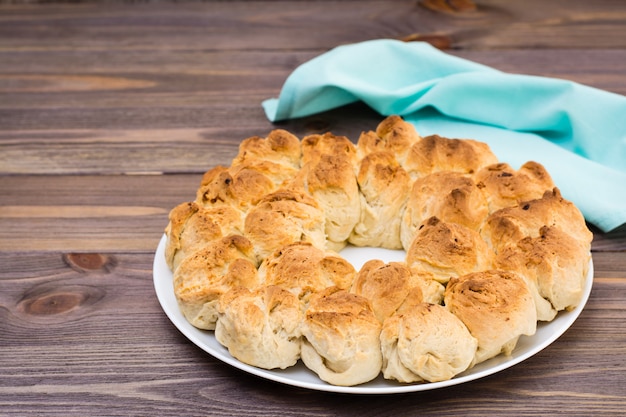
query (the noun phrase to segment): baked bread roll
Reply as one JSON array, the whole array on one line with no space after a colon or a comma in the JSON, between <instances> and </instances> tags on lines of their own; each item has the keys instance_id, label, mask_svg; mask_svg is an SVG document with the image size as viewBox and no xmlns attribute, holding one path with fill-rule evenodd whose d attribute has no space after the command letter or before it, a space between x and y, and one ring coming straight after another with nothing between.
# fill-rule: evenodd
<instances>
[{"instance_id":1,"label":"baked bread roll","mask_svg":"<svg viewBox=\"0 0 626 417\"><path fill-rule=\"evenodd\" d=\"M400 116L392 115L380 122L375 131L371 131L363 132L360 136L357 143L357 155L360 161L371 153L378 152L391 152L399 163L403 165L412 146L421 138L413 125L403 120Z\"/></svg>"},{"instance_id":2,"label":"baked bread roll","mask_svg":"<svg viewBox=\"0 0 626 417\"><path fill-rule=\"evenodd\" d=\"M516 272L525 279L533 295L537 310L537 319L541 321L550 321L555 317L558 311L572 309L580 303L584 290L585 282L589 267L590 254L588 245L582 243L560 229L555 227L544 226L540 229L537 237L526 237L518 241L516 245L507 247L500 252L496 258L496 267Z\"/></svg>"},{"instance_id":3,"label":"baked bread roll","mask_svg":"<svg viewBox=\"0 0 626 417\"><path fill-rule=\"evenodd\" d=\"M398 213L403 212L411 185L410 177L398 163L391 152L374 152L364 157L361 162L357 178L361 196L361 210L358 222L354 225L349 238L349 242L357 246L381 247L391 249L401 249L400 229L401 219Z\"/></svg>"},{"instance_id":4,"label":"baked bread roll","mask_svg":"<svg viewBox=\"0 0 626 417\"><path fill-rule=\"evenodd\" d=\"M185 257L215 240L231 234L243 234L243 218L241 213L229 206L222 206L206 208L193 201L180 204L170 211L168 225L165 230L167 241L165 249L166 262L173 272Z\"/></svg>"},{"instance_id":5,"label":"baked bread roll","mask_svg":"<svg viewBox=\"0 0 626 417\"><path fill-rule=\"evenodd\" d=\"M202 249L183 259L173 276L174 293L181 311L187 320L193 325L201 329L214 330L217 319L219 298L231 289L240 286L253 289L259 285L256 262L254 258L254 249L251 242L244 237L237 235L232 235L212 242Z\"/></svg>"},{"instance_id":6,"label":"baked bread roll","mask_svg":"<svg viewBox=\"0 0 626 417\"><path fill-rule=\"evenodd\" d=\"M494 254L481 238L478 232L458 224L444 222L435 217L431 217L421 225L407 252L406 261L409 267L431 273L436 280L445 284L452 277L458 277L473 272L482 271L493 267Z\"/></svg>"},{"instance_id":7,"label":"baked bread roll","mask_svg":"<svg viewBox=\"0 0 626 417\"><path fill-rule=\"evenodd\" d=\"M461 320L440 305L426 303L422 303L408 310L404 313L392 316L384 322L380 337L383 360L382 372L386 379L393 379L403 383L422 381L435 382L447 380L464 371L470 367L474 359L477 349L477 341L470 333Z\"/></svg>"},{"instance_id":8,"label":"baked bread roll","mask_svg":"<svg viewBox=\"0 0 626 417\"><path fill-rule=\"evenodd\" d=\"M332 287L313 295L302 325L302 333L303 337L301 355L303 363L323 380L331 384L341 386L352 386L367 382L377 377L381 371L382 357L379 338L381 329L381 324L370 309L368 300L360 296Z\"/></svg>"},{"instance_id":9,"label":"baked bread roll","mask_svg":"<svg viewBox=\"0 0 626 417\"><path fill-rule=\"evenodd\" d=\"M329 134L323 135L310 135L304 138L302 142L303 155L302 160L302 168L290 186L298 190L302 190L312 196L319 205L325 216L325 230L328 248L338 251L343 248L352 230L359 219L361 210L360 206L361 202L355 171L356 157L356 150L354 146L346 137Z\"/></svg>"},{"instance_id":10,"label":"baked bread roll","mask_svg":"<svg viewBox=\"0 0 626 417\"><path fill-rule=\"evenodd\" d=\"M301 312L298 299L291 292L276 286L263 286L253 291L240 287L232 289L220 298L215 334L216 340L228 349L230 354L241 362L264 369L285 368L295 365L300 357L300 349L301 339L300 334Z\"/></svg>"},{"instance_id":11,"label":"baked bread roll","mask_svg":"<svg viewBox=\"0 0 626 417\"><path fill-rule=\"evenodd\" d=\"M397 262L386 263L380 260L370 260L364 264L358 273L352 285L350 292L367 298L374 314L381 323L394 314L402 306L422 304L423 301L435 299L438 303L443 295L443 286L434 280L427 281L422 275L413 272L405 263Z\"/></svg>"},{"instance_id":12,"label":"baked bread roll","mask_svg":"<svg viewBox=\"0 0 626 417\"><path fill-rule=\"evenodd\" d=\"M307 242L296 242L275 251L266 258L261 264L258 271L260 281L265 285L279 286L293 293L302 303L304 310L308 304L311 295L329 287L335 287L346 290L350 288L356 274L354 267L347 261L333 252L328 252L315 247Z\"/></svg>"},{"instance_id":13,"label":"baked bread roll","mask_svg":"<svg viewBox=\"0 0 626 417\"><path fill-rule=\"evenodd\" d=\"M535 334L537 321L536 308L532 296L524 280L517 274L509 271L495 270L487 270L473 273L450 279L445 291L444 298L445 307L462 321L466 325L473 337L477 338L478 344L474 364L480 363L501 353L510 355L521 335L531 335Z\"/></svg>"},{"instance_id":14,"label":"baked bread roll","mask_svg":"<svg viewBox=\"0 0 626 417\"><path fill-rule=\"evenodd\" d=\"M231 173L228 168L222 166L218 166L204 173L200 186L197 191L195 201L199 204L207 207L226 206L230 206L245 213L249 208L254 206L266 195L277 189L272 179L257 170L251 169L238 169L235 173Z\"/></svg>"},{"instance_id":15,"label":"baked bread roll","mask_svg":"<svg viewBox=\"0 0 626 417\"><path fill-rule=\"evenodd\" d=\"M553 190L545 192L541 198L523 202L516 206L502 209L491 214L487 219L481 232L483 239L498 253L507 246L516 245L518 241L526 237L537 237L543 226L557 227L569 234L578 241L586 245L590 246L593 236L586 225L583 215L575 205L561 196L559 189L555 187Z\"/></svg>"},{"instance_id":16,"label":"baked bread roll","mask_svg":"<svg viewBox=\"0 0 626 417\"><path fill-rule=\"evenodd\" d=\"M466 174L473 174L481 168L498 162L497 158L486 143L468 139L453 139L442 137L438 135L425 136L413 145L408 154L404 167L413 179L419 178L435 172L450 171Z\"/></svg>"},{"instance_id":17,"label":"baked bread roll","mask_svg":"<svg viewBox=\"0 0 626 417\"><path fill-rule=\"evenodd\" d=\"M257 174L261 174L266 178L272 181L274 190L282 188L292 180L294 176L298 174L299 170L290 166L281 165L270 161L262 160L255 160L251 161L248 161L240 165L230 167L229 172L232 176L237 177L242 172L249 175L249 170Z\"/></svg>"},{"instance_id":18,"label":"baked bread roll","mask_svg":"<svg viewBox=\"0 0 626 417\"><path fill-rule=\"evenodd\" d=\"M546 191L550 191L554 188L554 184L550 175L542 165L533 161L529 161L522 165L520 169L516 171L508 163L499 163L482 168L475 174L474 178L479 188L481 188L488 203L490 213L506 207L515 206L524 201L537 199L541 198Z\"/></svg>"},{"instance_id":19,"label":"baked bread roll","mask_svg":"<svg viewBox=\"0 0 626 417\"><path fill-rule=\"evenodd\" d=\"M309 135L303 138L301 143L302 153L301 165L302 167L308 163L318 161L323 155L336 155L350 162L353 167L356 165L357 151L355 146L346 136L337 136L329 132L323 134L315 134Z\"/></svg>"},{"instance_id":20,"label":"baked bread roll","mask_svg":"<svg viewBox=\"0 0 626 417\"><path fill-rule=\"evenodd\" d=\"M259 160L268 161L282 166L296 169L300 168L301 152L301 146L300 141L296 136L285 130L281 129L275 129L270 132L266 138L256 136L250 137L242 141L239 147L239 152L233 160L231 166L237 166L244 165L250 162L254 162Z\"/></svg>"},{"instance_id":21,"label":"baked bread roll","mask_svg":"<svg viewBox=\"0 0 626 417\"><path fill-rule=\"evenodd\" d=\"M311 243L318 248L324 249L326 244L324 229L325 217L316 200L305 194L292 190L280 190L263 197L257 205L251 208L247 214L244 223L244 235L252 242L256 256L259 261L265 258L275 250L289 244L302 241Z\"/></svg>"},{"instance_id":22,"label":"baked bread roll","mask_svg":"<svg viewBox=\"0 0 626 417\"><path fill-rule=\"evenodd\" d=\"M438 217L441 221L456 223L475 230L479 229L489 213L488 204L483 192L471 178L460 173L449 171L433 173L417 179L412 185L402 220L401 231L401 236L404 247L408 248L417 228L427 219L434 216Z\"/></svg>"},{"instance_id":23,"label":"baked bread roll","mask_svg":"<svg viewBox=\"0 0 626 417\"><path fill-rule=\"evenodd\" d=\"M301 145L299 139L291 133L281 129L277 129L270 132L266 138L261 138L256 136L245 139L240 145L238 154L233 160L229 170L231 174L236 176L241 170L252 170L262 174L273 182L276 189L283 187L299 172L301 155Z\"/></svg>"}]
</instances>

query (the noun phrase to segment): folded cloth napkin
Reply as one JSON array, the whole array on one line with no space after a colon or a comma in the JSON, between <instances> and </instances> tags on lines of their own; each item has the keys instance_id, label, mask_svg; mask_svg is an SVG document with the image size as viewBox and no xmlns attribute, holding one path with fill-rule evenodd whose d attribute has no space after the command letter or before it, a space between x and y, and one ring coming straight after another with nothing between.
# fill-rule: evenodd
<instances>
[{"instance_id":1,"label":"folded cloth napkin","mask_svg":"<svg viewBox=\"0 0 626 417\"><path fill-rule=\"evenodd\" d=\"M264 101L263 106L270 122L307 116L361 100L383 116L396 114L413 124L422 136L433 134L455 138L469 138L486 142L500 160L517 168L530 159L542 163L549 171L564 197L574 202L581 210L588 221L604 231L610 231L626 223L626 97L564 80L507 73L444 53L426 43L389 40L376 40L340 46L301 65L286 80L279 97Z\"/></svg>"}]
</instances>

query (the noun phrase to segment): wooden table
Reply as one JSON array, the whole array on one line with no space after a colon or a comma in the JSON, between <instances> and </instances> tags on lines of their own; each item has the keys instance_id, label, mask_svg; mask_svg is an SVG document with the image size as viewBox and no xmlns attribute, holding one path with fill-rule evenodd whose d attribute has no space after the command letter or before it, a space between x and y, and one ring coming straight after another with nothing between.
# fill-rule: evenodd
<instances>
[{"instance_id":1,"label":"wooden table","mask_svg":"<svg viewBox=\"0 0 626 417\"><path fill-rule=\"evenodd\" d=\"M381 415L544 416L553 414L595 416L622 415L626 409L626 232L603 233L594 230L593 256L595 267L594 287L584 313L558 341L523 363L491 376L456 386L418 393L368 396L326 393L287 386L251 376L213 358L187 340L168 320L155 297L152 272L154 254L172 206L192 199L203 172L218 164L229 164L242 138L266 134L277 126L302 135L330 131L353 138L376 125L382 118L361 104L277 125L268 122L259 103L278 94L286 77L298 65L338 45L380 38L428 41L452 54L506 71L563 78L626 95L626 4L622 1L428 1L268 1L36 4L28 2L0 4L0 371L0 415L97 415L218 416L243 415L290 416Z\"/></svg>"}]
</instances>

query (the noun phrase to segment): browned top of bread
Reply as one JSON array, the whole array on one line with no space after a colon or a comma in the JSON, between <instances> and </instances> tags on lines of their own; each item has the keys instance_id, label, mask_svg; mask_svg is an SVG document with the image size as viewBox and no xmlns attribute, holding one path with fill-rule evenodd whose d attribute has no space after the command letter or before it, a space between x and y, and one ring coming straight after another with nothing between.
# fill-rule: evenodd
<instances>
[{"instance_id":1,"label":"browned top of bread","mask_svg":"<svg viewBox=\"0 0 626 417\"><path fill-rule=\"evenodd\" d=\"M264 285L275 285L287 289L293 293L306 304L311 295L329 287L336 287L342 289L348 289L352 283L356 274L354 267L344 259L332 252L327 252L315 247L307 242L297 242L278 249L268 256L259 267L259 276Z\"/></svg>"},{"instance_id":2,"label":"browned top of bread","mask_svg":"<svg viewBox=\"0 0 626 417\"><path fill-rule=\"evenodd\" d=\"M284 185L295 176L300 168L301 152L301 147L300 140L292 134L282 129L277 129L271 131L266 138L261 138L256 136L245 139L240 145L238 154L233 160L229 172L236 177L241 170L252 170L262 174L272 180L277 188Z\"/></svg>"},{"instance_id":3,"label":"browned top of bread","mask_svg":"<svg viewBox=\"0 0 626 417\"><path fill-rule=\"evenodd\" d=\"M453 139L442 137L438 135L425 136L413 145L406 159L405 167L414 179L437 171L452 171L467 174L473 174L481 168L499 162L486 143L468 139Z\"/></svg>"},{"instance_id":4,"label":"browned top of bread","mask_svg":"<svg viewBox=\"0 0 626 417\"><path fill-rule=\"evenodd\" d=\"M295 168L290 165L285 165L265 160L250 160L241 164L230 167L229 172L233 177L240 177L242 170L246 176L246 171L253 171L256 173L261 174L273 182L275 188L280 188L288 185L295 175L299 173L299 168ZM248 173L247 175L252 175Z\"/></svg>"},{"instance_id":5,"label":"browned top of bread","mask_svg":"<svg viewBox=\"0 0 626 417\"><path fill-rule=\"evenodd\" d=\"M231 206L239 210L245 211L259 202L259 200L269 193L275 190L275 185L272 179L257 170L251 169L239 169L232 175L228 168L218 166L204 174L196 196L196 202L205 206L213 206L226 205Z\"/></svg>"},{"instance_id":6,"label":"browned top of bread","mask_svg":"<svg viewBox=\"0 0 626 417\"><path fill-rule=\"evenodd\" d=\"M520 169L516 171L507 163L499 163L487 166L479 170L475 175L475 181L482 190L489 204L489 211L493 212L499 209L507 207L514 206L523 201L531 200L541 198L545 192L554 189L554 184L550 175L542 165L533 161L528 161Z\"/></svg>"},{"instance_id":7,"label":"browned top of bread","mask_svg":"<svg viewBox=\"0 0 626 417\"><path fill-rule=\"evenodd\" d=\"M493 264L493 254L477 232L461 225L444 222L435 217L431 217L420 226L416 236L407 252L406 261L409 266L416 269L430 272L439 281L445 283L452 277L456 277L480 270L490 269Z\"/></svg>"},{"instance_id":8,"label":"browned top of bread","mask_svg":"<svg viewBox=\"0 0 626 417\"><path fill-rule=\"evenodd\" d=\"M222 206L206 208L194 202L188 202L177 205L169 214L169 223L166 229L167 243L165 250L166 261L173 271L183 258L213 241L224 236L232 234L241 234L243 230L243 219L241 213L229 206Z\"/></svg>"},{"instance_id":9,"label":"browned top of bread","mask_svg":"<svg viewBox=\"0 0 626 417\"><path fill-rule=\"evenodd\" d=\"M358 172L357 179L361 190L366 196L382 198L387 202L392 204L398 201L402 202L406 199L409 188L410 178L391 152L381 151L371 153L364 157L358 165ZM397 182L402 185L400 188L394 187Z\"/></svg>"},{"instance_id":10,"label":"browned top of bread","mask_svg":"<svg viewBox=\"0 0 626 417\"><path fill-rule=\"evenodd\" d=\"M323 191L334 188L343 190L346 194L351 195L356 192L358 198L358 190L356 184L355 170L351 160L345 155L340 154L336 155L328 154L324 154L304 165L300 172L305 174L302 179L306 185L307 191L314 195L318 191Z\"/></svg>"},{"instance_id":11,"label":"browned top of bread","mask_svg":"<svg viewBox=\"0 0 626 417\"><path fill-rule=\"evenodd\" d=\"M325 231L329 242L337 243L336 249L343 247L359 217L361 212L358 185L352 163L346 155L339 154L335 155L323 154L305 164L293 181L291 187L299 188L310 194L319 204L325 215Z\"/></svg>"},{"instance_id":12,"label":"browned top of bread","mask_svg":"<svg viewBox=\"0 0 626 417\"><path fill-rule=\"evenodd\" d=\"M534 335L536 328L537 317L535 305L531 294L524 280L517 274L509 271L495 270L485 270L450 279L445 291L444 298L444 305L465 324L471 333L478 341L478 349L476 353L475 364L497 355L502 352L509 354L515 346L520 335Z\"/></svg>"},{"instance_id":13,"label":"browned top of bread","mask_svg":"<svg viewBox=\"0 0 626 417\"><path fill-rule=\"evenodd\" d=\"M481 233L486 242L498 252L508 245L513 245L526 236L536 237L543 226L552 226L557 227L569 234L575 239L588 245L594 237L587 227L583 216L575 205L561 196L559 189L555 187L553 190L545 192L541 198L522 202L517 206L505 208L492 213L487 219Z\"/></svg>"},{"instance_id":14,"label":"browned top of bread","mask_svg":"<svg viewBox=\"0 0 626 417\"><path fill-rule=\"evenodd\" d=\"M256 288L259 284L256 261L253 256L253 246L249 240L239 235L231 235L212 242L208 245L183 259L174 273L173 280L174 293L182 312L188 321L198 328L213 330L217 319L217 304L221 296L232 288L240 286L248 288Z\"/></svg>"},{"instance_id":15,"label":"browned top of bread","mask_svg":"<svg viewBox=\"0 0 626 417\"><path fill-rule=\"evenodd\" d=\"M325 248L325 238L324 227L325 217L316 200L306 194L292 190L281 190L274 193L269 194L262 198L257 205L250 209L244 221L245 236L252 241L259 259L263 259L277 249L292 243L302 241L310 242L315 246L321 249Z\"/></svg>"},{"instance_id":16,"label":"browned top of bread","mask_svg":"<svg viewBox=\"0 0 626 417\"><path fill-rule=\"evenodd\" d=\"M253 246L249 240L239 235L232 235L212 242L201 250L194 253L183 260L174 274L174 291L179 299L188 301L193 300L205 301L214 295L220 295L228 290L233 286L255 287L258 283L257 272L257 267L253 257Z\"/></svg>"},{"instance_id":17,"label":"browned top of bread","mask_svg":"<svg viewBox=\"0 0 626 417\"><path fill-rule=\"evenodd\" d=\"M478 231L488 214L488 203L482 191L471 178L457 172L443 171L430 174L415 180L410 192L404 216L404 220L409 229L413 225L417 226L430 217L435 216L444 221L457 223Z\"/></svg>"},{"instance_id":18,"label":"browned top of bread","mask_svg":"<svg viewBox=\"0 0 626 417\"><path fill-rule=\"evenodd\" d=\"M363 132L358 139L357 145L359 160L374 152L391 152L400 163L404 163L407 155L414 143L421 139L415 128L412 124L405 122L400 116L389 116L379 123L375 131L371 131Z\"/></svg>"},{"instance_id":19,"label":"browned top of bread","mask_svg":"<svg viewBox=\"0 0 626 417\"><path fill-rule=\"evenodd\" d=\"M532 292L536 294L535 300L538 310L538 320L551 320L557 312L566 309L571 309L580 303L583 293L585 280L588 270L590 255L589 247L557 227L551 226L542 226L535 237L526 237L518 241L515 245L509 246L502 250L496 258L496 267L516 272L525 278Z\"/></svg>"},{"instance_id":20,"label":"browned top of bread","mask_svg":"<svg viewBox=\"0 0 626 417\"><path fill-rule=\"evenodd\" d=\"M235 166L248 163L248 162L261 160L268 161L282 165L286 167L299 168L301 156L301 146L300 141L296 136L285 130L281 129L275 129L270 132L266 138L255 136L248 138L241 142L237 156L232 160L232 166Z\"/></svg>"},{"instance_id":21,"label":"browned top of bread","mask_svg":"<svg viewBox=\"0 0 626 417\"><path fill-rule=\"evenodd\" d=\"M316 200L325 214L325 231L330 249L339 250L343 247L359 217L361 211L360 206L359 191L355 173L356 151L355 147L346 137L329 134L323 135L310 135L304 138L302 142L303 155L302 160L302 167L289 185L290 188L308 193Z\"/></svg>"},{"instance_id":22,"label":"browned top of bread","mask_svg":"<svg viewBox=\"0 0 626 417\"><path fill-rule=\"evenodd\" d=\"M302 140L301 144L302 150L302 155L301 166L318 159L323 155L331 155L348 160L353 164L356 162L356 157L357 153L355 145L345 136L337 136L331 133L316 134L305 136Z\"/></svg>"},{"instance_id":23,"label":"browned top of bread","mask_svg":"<svg viewBox=\"0 0 626 417\"><path fill-rule=\"evenodd\" d=\"M409 296L413 304L420 304L424 299L419 281L420 277L412 274L410 269L405 263L395 262L385 263L380 260L370 260L364 264L358 273L351 288L351 292L363 296L369 300L374 313L381 323L396 312Z\"/></svg>"}]
</instances>

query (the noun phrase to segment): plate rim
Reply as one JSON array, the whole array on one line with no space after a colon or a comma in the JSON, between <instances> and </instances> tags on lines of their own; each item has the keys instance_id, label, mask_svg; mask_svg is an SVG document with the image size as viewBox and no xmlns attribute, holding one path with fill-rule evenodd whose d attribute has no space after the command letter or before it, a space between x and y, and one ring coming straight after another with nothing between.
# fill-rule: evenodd
<instances>
[{"instance_id":1,"label":"plate rim","mask_svg":"<svg viewBox=\"0 0 626 417\"><path fill-rule=\"evenodd\" d=\"M538 328L552 325L558 329L522 354L515 355L518 345L510 357L499 355L457 375L451 379L438 382L418 382L410 384L403 384L396 381L386 380L391 386L368 386L368 383L354 386L337 386L322 381L314 372L307 369L318 381L312 382L289 378L289 368L282 370L267 370L243 363L231 356L226 348L219 351L206 344L203 338L215 338L213 332L195 328L185 319L177 305L171 284L172 274L165 260L164 254L167 238L165 234L161 238L155 252L153 263L153 283L159 304L170 321L184 336L198 347L215 358L240 370L259 377L276 382L297 387L319 391L354 394L389 394L426 391L465 383L500 372L524 361L540 352L553 343L569 329L581 314L590 296L593 285L594 275L593 259L590 255L589 269L580 303L573 310L559 312L556 319L547 323L538 321ZM171 291L167 290L166 278L170 278L169 287ZM521 337L532 339L538 335ZM297 366L304 367L299 359ZM172 297L175 303L172 307Z\"/></svg>"}]
</instances>

